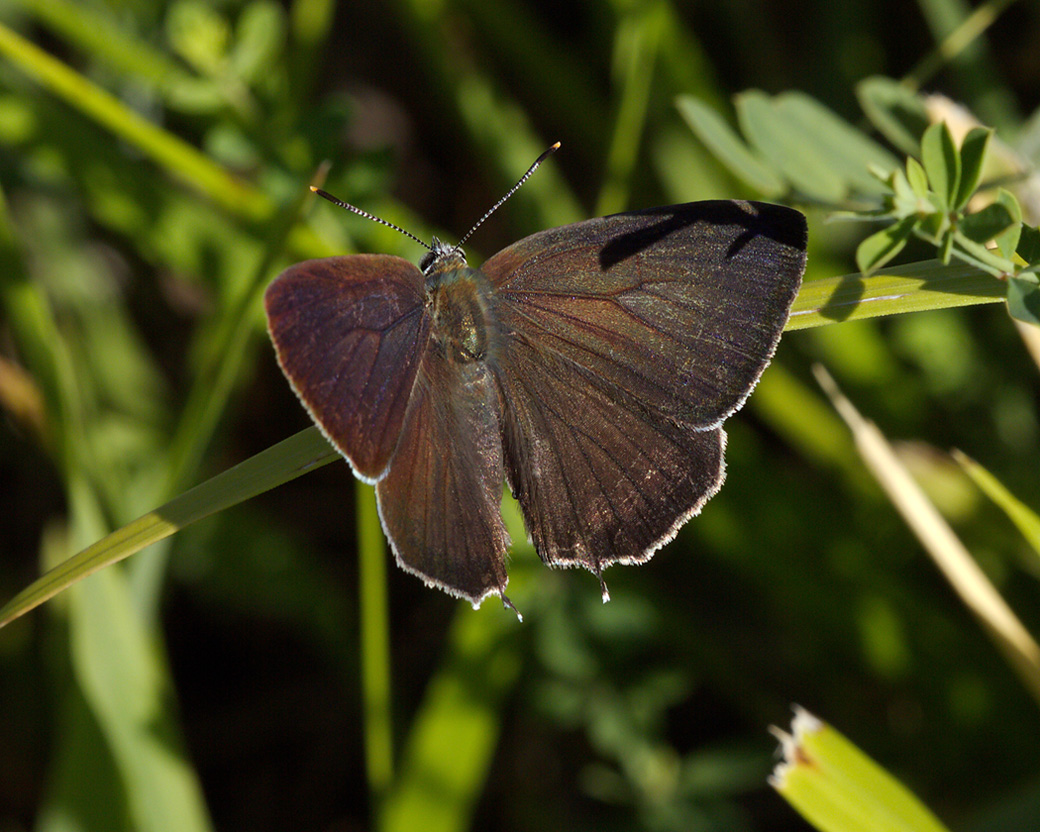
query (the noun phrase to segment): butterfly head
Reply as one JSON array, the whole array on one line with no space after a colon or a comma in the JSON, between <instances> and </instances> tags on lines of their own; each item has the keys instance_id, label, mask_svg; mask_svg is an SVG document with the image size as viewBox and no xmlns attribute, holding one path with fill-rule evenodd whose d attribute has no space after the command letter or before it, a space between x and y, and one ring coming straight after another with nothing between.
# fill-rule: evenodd
<instances>
[{"instance_id":1,"label":"butterfly head","mask_svg":"<svg viewBox=\"0 0 1040 832\"><path fill-rule=\"evenodd\" d=\"M441 241L437 237L433 237L430 249L424 256L420 262L419 267L425 277L435 273L452 271L462 268L467 265L463 249L458 245L450 245Z\"/></svg>"}]
</instances>

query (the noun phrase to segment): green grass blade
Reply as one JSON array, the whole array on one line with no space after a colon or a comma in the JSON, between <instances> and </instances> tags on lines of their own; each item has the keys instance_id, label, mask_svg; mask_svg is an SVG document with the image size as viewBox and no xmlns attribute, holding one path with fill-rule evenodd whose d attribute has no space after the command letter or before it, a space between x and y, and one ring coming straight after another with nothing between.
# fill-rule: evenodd
<instances>
[{"instance_id":1,"label":"green grass blade","mask_svg":"<svg viewBox=\"0 0 1040 832\"><path fill-rule=\"evenodd\" d=\"M166 54L133 35L120 25L120 20L112 14L104 14L92 5L68 0L16 0L50 29L83 52L104 62L124 76L147 82L159 88L174 86L187 76L183 67Z\"/></svg>"},{"instance_id":2,"label":"green grass blade","mask_svg":"<svg viewBox=\"0 0 1040 832\"><path fill-rule=\"evenodd\" d=\"M235 215L251 220L260 221L268 220L274 212L274 206L266 195L226 171L192 146L140 116L112 95L0 23L0 52L25 73L52 93L149 157L180 179L189 183L215 202Z\"/></svg>"},{"instance_id":3,"label":"green grass blade","mask_svg":"<svg viewBox=\"0 0 1040 832\"><path fill-rule=\"evenodd\" d=\"M885 269L869 277L855 274L804 283L794 303L787 329L795 330L845 321L919 311L998 302L1005 298L1006 283L967 265L955 263L945 266L936 260Z\"/></svg>"},{"instance_id":4,"label":"green grass blade","mask_svg":"<svg viewBox=\"0 0 1040 832\"><path fill-rule=\"evenodd\" d=\"M266 491L340 457L315 428L311 427L233 467L108 535L48 572L16 596L0 610L0 628L88 575L125 558L197 521Z\"/></svg>"},{"instance_id":5,"label":"green grass blade","mask_svg":"<svg viewBox=\"0 0 1040 832\"><path fill-rule=\"evenodd\" d=\"M496 604L487 604L475 612L461 606L450 631L449 650L428 688L421 708L410 729L397 781L387 800L377 828L385 832L459 832L469 828L472 812L490 769L491 758L499 736L501 701L518 679L522 660L517 641L507 637L520 623Z\"/></svg>"},{"instance_id":6,"label":"green grass blade","mask_svg":"<svg viewBox=\"0 0 1040 832\"><path fill-rule=\"evenodd\" d=\"M200 783L183 753L170 711L164 707L169 698L171 682L166 664L155 645L155 637L136 610L125 571L109 569L78 585L69 596L69 627L71 656L76 678L110 748L125 792L133 827L144 832L163 832L172 828L186 832L207 832L212 829ZM73 489L73 513L79 531L100 526L99 509L93 496L85 488ZM85 509L95 517L84 520L84 502L93 504Z\"/></svg>"},{"instance_id":7,"label":"green grass blade","mask_svg":"<svg viewBox=\"0 0 1040 832\"><path fill-rule=\"evenodd\" d=\"M977 619L1034 699L1040 702L1040 646L912 476L880 429L860 414L822 366L816 365L814 369L817 380L851 430L860 455L884 492L962 602Z\"/></svg>"},{"instance_id":8,"label":"green grass blade","mask_svg":"<svg viewBox=\"0 0 1040 832\"><path fill-rule=\"evenodd\" d=\"M357 529L358 533L361 682L364 712L365 752L366 775L372 800L373 814L377 816L393 779L393 754L391 708L390 622L386 564L387 553L372 486L355 481Z\"/></svg>"},{"instance_id":9,"label":"green grass blade","mask_svg":"<svg viewBox=\"0 0 1040 832\"><path fill-rule=\"evenodd\" d=\"M1017 498L991 473L976 461L960 451L954 449L953 456L975 483L997 506L1001 508L1038 555L1040 555L1040 516Z\"/></svg>"}]
</instances>

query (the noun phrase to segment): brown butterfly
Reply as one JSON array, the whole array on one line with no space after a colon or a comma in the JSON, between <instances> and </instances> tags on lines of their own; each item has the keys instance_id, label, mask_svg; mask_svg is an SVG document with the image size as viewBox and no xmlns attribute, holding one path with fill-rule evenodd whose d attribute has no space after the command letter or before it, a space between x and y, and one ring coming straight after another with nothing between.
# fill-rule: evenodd
<instances>
[{"instance_id":1,"label":"brown butterfly","mask_svg":"<svg viewBox=\"0 0 1040 832\"><path fill-rule=\"evenodd\" d=\"M382 525L399 564L431 585L478 604L491 593L505 598L508 537L500 513L503 479L519 502L533 546L548 566L583 566L598 576L610 565L643 563L715 494L724 479L725 419L741 407L774 353L805 269L806 219L791 208L754 202L706 201L619 214L543 231L512 244L476 269L467 266L461 248L434 241L419 268L399 257L367 254L311 260L292 266L272 281L265 298L270 333L284 374L315 422L363 481L375 483ZM519 186L555 145L520 180Z\"/></svg>"}]
</instances>

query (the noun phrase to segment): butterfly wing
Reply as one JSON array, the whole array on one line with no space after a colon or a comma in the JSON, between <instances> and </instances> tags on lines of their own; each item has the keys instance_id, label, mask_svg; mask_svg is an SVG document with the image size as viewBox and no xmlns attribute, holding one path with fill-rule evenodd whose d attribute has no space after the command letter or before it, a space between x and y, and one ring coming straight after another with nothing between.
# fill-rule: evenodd
<instances>
[{"instance_id":1,"label":"butterfly wing","mask_svg":"<svg viewBox=\"0 0 1040 832\"><path fill-rule=\"evenodd\" d=\"M498 367L505 408L504 425L507 479L522 509L529 534L542 560L553 566L585 566L597 574L612 563L638 563L646 560L715 494L723 481L724 429L698 430L647 411L628 396L617 397L590 382L582 370L562 356L519 342Z\"/></svg>"},{"instance_id":2,"label":"butterfly wing","mask_svg":"<svg viewBox=\"0 0 1040 832\"><path fill-rule=\"evenodd\" d=\"M507 476L541 558L551 565L583 565L597 573L611 563L644 561L714 494L723 479L724 420L743 404L774 351L804 270L806 231L804 216L790 209L757 203L703 202L606 217L532 235L495 255L481 269L496 288L495 311L503 339L491 365L502 392Z\"/></svg>"},{"instance_id":3,"label":"butterfly wing","mask_svg":"<svg viewBox=\"0 0 1040 832\"><path fill-rule=\"evenodd\" d=\"M728 201L707 201L610 216L542 232L520 241L491 258L481 269L495 286L502 324L523 339L570 360L603 387L629 393L650 409L698 427L717 425L741 406L774 352L805 267L806 221L799 212L777 205Z\"/></svg>"},{"instance_id":4,"label":"butterfly wing","mask_svg":"<svg viewBox=\"0 0 1040 832\"><path fill-rule=\"evenodd\" d=\"M380 515L399 565L452 595L468 598L476 607L488 594L503 594L506 584L505 556L509 541L500 513L504 472L498 394L488 370L481 362L457 363L448 360L441 345L432 339L420 367L414 391L404 422L401 440L388 473L377 485Z\"/></svg>"},{"instance_id":5,"label":"butterfly wing","mask_svg":"<svg viewBox=\"0 0 1040 832\"><path fill-rule=\"evenodd\" d=\"M402 258L380 255L356 255L307 261L288 268L269 286L264 297L269 329L281 367L296 393L323 433L349 461L356 474L370 483L383 477L397 446L419 364L429 339L430 319L424 308L423 276L415 266Z\"/></svg>"}]
</instances>

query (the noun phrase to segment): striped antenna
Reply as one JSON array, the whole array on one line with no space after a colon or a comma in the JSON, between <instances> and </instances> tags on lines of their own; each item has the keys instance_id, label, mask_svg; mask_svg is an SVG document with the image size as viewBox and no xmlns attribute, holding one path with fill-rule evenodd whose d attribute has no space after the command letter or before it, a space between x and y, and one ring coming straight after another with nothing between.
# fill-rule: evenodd
<instances>
[{"instance_id":1,"label":"striped antenna","mask_svg":"<svg viewBox=\"0 0 1040 832\"><path fill-rule=\"evenodd\" d=\"M462 256L462 246L477 229L505 202L521 187L540 165L545 160L560 147L560 142L556 142L540 155L513 187L481 217L454 247L448 248L434 238L434 245L428 244L413 234L398 226L344 201L315 186L310 186L310 190L319 196L338 206L395 230L417 242L440 258L443 254L457 253Z\"/></svg>"},{"instance_id":2,"label":"striped antenna","mask_svg":"<svg viewBox=\"0 0 1040 832\"><path fill-rule=\"evenodd\" d=\"M361 216L393 229L401 233L417 242L428 250L433 250L432 246L411 233L400 227L353 205L345 202L337 198L325 191L313 185L309 187L312 192L338 206L344 208Z\"/></svg>"},{"instance_id":3,"label":"striped antenna","mask_svg":"<svg viewBox=\"0 0 1040 832\"><path fill-rule=\"evenodd\" d=\"M546 159L556 151L561 146L560 142L556 142L539 156L526 172L510 190L490 209L483 215L455 246L455 251L460 251L463 245L481 224L486 220L521 187L540 165Z\"/></svg>"}]
</instances>

